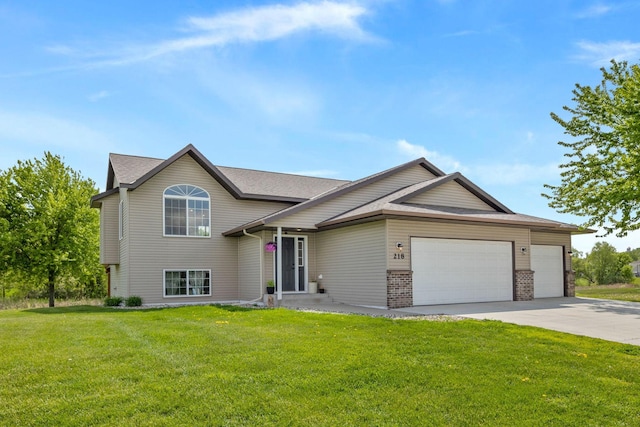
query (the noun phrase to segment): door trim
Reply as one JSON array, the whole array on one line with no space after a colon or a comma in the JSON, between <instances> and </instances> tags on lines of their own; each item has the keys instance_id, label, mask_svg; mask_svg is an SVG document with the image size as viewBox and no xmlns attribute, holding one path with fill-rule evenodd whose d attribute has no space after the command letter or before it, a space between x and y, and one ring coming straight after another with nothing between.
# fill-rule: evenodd
<instances>
[{"instance_id":1,"label":"door trim","mask_svg":"<svg viewBox=\"0 0 640 427\"><path fill-rule=\"evenodd\" d=\"M290 238L294 238L294 250L296 253L294 257L296 271L299 271L300 265L299 266L298 245L299 240L303 242L303 266L304 270L303 275L303 290L300 290L300 277L299 273L294 275L296 283L295 284L295 291L286 291L282 290L282 294L308 293L308 274L309 270L308 257L308 236L299 234L283 234L281 239ZM277 287L277 259L276 252L273 252L273 279ZM278 235L274 234L273 237L275 242Z\"/></svg>"}]
</instances>

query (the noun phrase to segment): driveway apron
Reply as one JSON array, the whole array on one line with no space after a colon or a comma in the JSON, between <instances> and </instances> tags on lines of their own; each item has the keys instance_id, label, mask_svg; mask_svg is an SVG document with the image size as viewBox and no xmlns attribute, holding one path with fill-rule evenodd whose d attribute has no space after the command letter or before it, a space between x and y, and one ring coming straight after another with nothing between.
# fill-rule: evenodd
<instances>
[{"instance_id":1,"label":"driveway apron","mask_svg":"<svg viewBox=\"0 0 640 427\"><path fill-rule=\"evenodd\" d=\"M640 303L627 302L586 298L576 298L563 297L539 299L530 301L516 301L428 306L418 306L394 310L401 312L422 315L445 314L477 319L488 319L523 325L535 326L557 331L635 345L640 345Z\"/></svg>"}]
</instances>

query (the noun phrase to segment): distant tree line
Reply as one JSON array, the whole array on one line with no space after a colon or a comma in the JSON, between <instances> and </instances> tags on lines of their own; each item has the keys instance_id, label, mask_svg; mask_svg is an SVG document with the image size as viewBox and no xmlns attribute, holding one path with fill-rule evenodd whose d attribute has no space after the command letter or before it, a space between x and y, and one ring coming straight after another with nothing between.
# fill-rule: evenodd
<instances>
[{"instance_id":1,"label":"distant tree line","mask_svg":"<svg viewBox=\"0 0 640 427\"><path fill-rule=\"evenodd\" d=\"M573 248L572 261L572 267L575 272L577 281L580 279L588 281L589 284L598 284L629 283L633 281L635 273L631 265L631 262L640 260L640 248L632 249L618 253L612 245L606 242L598 242L586 256L581 252Z\"/></svg>"},{"instance_id":2,"label":"distant tree line","mask_svg":"<svg viewBox=\"0 0 640 427\"><path fill-rule=\"evenodd\" d=\"M49 298L49 306L54 306L55 298L102 298L106 292L106 279L104 270L99 261L99 211L90 207L90 197L99 192L92 180L83 178L80 174L64 164L61 158L46 151L43 158L19 162L14 166L0 173L0 298Z\"/></svg>"}]
</instances>

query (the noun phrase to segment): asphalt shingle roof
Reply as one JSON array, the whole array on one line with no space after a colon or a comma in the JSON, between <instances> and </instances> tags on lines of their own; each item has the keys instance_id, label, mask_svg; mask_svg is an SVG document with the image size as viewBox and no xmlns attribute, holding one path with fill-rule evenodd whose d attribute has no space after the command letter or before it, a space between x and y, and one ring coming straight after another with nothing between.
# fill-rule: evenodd
<instances>
[{"instance_id":1,"label":"asphalt shingle roof","mask_svg":"<svg viewBox=\"0 0 640 427\"><path fill-rule=\"evenodd\" d=\"M272 196L296 199L310 199L342 185L349 183L350 181L297 175L221 166L215 166L219 171L244 194L259 196ZM110 154L110 161L115 177L120 184L132 184L165 161L161 159L117 154Z\"/></svg>"}]
</instances>

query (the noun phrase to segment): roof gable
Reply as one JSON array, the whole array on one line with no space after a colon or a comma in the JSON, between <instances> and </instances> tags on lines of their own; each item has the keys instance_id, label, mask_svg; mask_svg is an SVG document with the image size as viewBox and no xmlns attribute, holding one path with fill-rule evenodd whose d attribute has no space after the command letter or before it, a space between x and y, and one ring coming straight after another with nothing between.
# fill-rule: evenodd
<instances>
[{"instance_id":1,"label":"roof gable","mask_svg":"<svg viewBox=\"0 0 640 427\"><path fill-rule=\"evenodd\" d=\"M250 199L276 201L301 202L349 182L349 181L303 176L288 174L227 167L215 166L198 151L193 145L190 144L166 160L152 158L114 154L110 154L107 184L107 192L117 186L134 190L151 178L183 156L188 155L195 161L231 194L238 199Z\"/></svg>"},{"instance_id":2,"label":"roof gable","mask_svg":"<svg viewBox=\"0 0 640 427\"><path fill-rule=\"evenodd\" d=\"M442 206L457 208L463 208L481 210L496 211L506 213L514 213L504 205L474 184L460 173L456 172L425 183L413 192L393 200L394 203L403 203Z\"/></svg>"}]
</instances>

